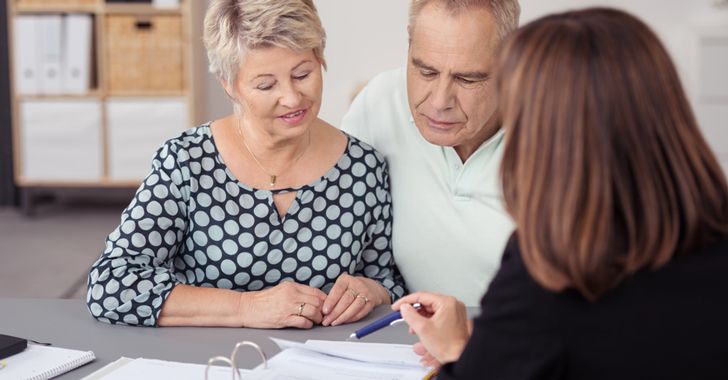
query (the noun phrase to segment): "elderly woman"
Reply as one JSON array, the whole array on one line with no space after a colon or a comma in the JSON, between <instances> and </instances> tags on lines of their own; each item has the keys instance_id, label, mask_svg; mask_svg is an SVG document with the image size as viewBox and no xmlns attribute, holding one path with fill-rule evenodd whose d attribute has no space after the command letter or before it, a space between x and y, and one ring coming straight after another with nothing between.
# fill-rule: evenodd
<instances>
[{"instance_id":1,"label":"elderly woman","mask_svg":"<svg viewBox=\"0 0 728 380\"><path fill-rule=\"evenodd\" d=\"M206 13L204 39L212 73L216 75L235 106L233 115L191 129L165 143L156 153L151 171L124 212L119 226L108 236L105 251L92 268L88 280L87 306L94 317L107 323L152 326L218 326L272 328L290 327L309 328L315 324L334 325L361 319L377 305L390 303L405 293L390 250L391 210L387 168L382 156L368 146L316 117L321 105L324 32L312 0L214 0Z\"/></svg>"},{"instance_id":2,"label":"elderly woman","mask_svg":"<svg viewBox=\"0 0 728 380\"><path fill-rule=\"evenodd\" d=\"M728 288L728 191L724 173L700 132L669 55L652 31L642 22L624 12L606 9L590 9L543 17L517 31L506 41L497 65L502 113L507 135L502 170L505 203L518 228L505 250L502 266L482 300L482 311L469 333L464 306L453 298L421 292L402 298L395 305L419 337L427 353L426 360L446 363L439 379L728 379L728 308L725 299ZM423 316L407 304L414 302L424 304Z\"/></svg>"}]
</instances>

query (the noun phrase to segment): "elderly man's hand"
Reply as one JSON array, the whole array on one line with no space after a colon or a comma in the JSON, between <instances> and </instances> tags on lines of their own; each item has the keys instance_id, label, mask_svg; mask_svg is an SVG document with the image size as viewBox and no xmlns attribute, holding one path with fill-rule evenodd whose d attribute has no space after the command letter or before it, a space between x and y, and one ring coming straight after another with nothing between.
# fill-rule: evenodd
<instances>
[{"instance_id":1,"label":"elderly man's hand","mask_svg":"<svg viewBox=\"0 0 728 380\"><path fill-rule=\"evenodd\" d=\"M375 306L385 303L389 303L390 299L387 291L382 285L375 281L364 277L354 276L345 273L340 275L326 298L323 307L324 318L322 324L326 326L330 325L334 326L345 323L357 321L371 312Z\"/></svg>"}]
</instances>

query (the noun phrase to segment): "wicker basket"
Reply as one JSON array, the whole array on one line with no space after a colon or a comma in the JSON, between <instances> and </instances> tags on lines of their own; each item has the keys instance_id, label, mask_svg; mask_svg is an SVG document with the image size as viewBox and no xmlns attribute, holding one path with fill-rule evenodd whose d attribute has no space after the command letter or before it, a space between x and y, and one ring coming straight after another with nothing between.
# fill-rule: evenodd
<instances>
[{"instance_id":1,"label":"wicker basket","mask_svg":"<svg viewBox=\"0 0 728 380\"><path fill-rule=\"evenodd\" d=\"M182 92L184 88L183 72L182 21L180 15L153 15L145 16L123 15L108 15L106 19L106 58L108 90L110 94L149 93L167 93Z\"/></svg>"}]
</instances>

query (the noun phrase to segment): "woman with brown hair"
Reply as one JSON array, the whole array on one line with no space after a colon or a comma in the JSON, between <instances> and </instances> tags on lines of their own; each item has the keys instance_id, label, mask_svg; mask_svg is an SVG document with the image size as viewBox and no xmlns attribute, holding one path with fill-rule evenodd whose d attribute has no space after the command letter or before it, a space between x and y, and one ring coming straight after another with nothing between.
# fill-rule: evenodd
<instances>
[{"instance_id":1,"label":"woman with brown hair","mask_svg":"<svg viewBox=\"0 0 728 380\"><path fill-rule=\"evenodd\" d=\"M589 9L544 17L515 32L502 46L498 74L502 116L507 135L502 171L505 203L518 228L506 249L500 270L482 301L482 314L474 320L470 333L463 304L451 297L427 293L413 293L394 304L420 339L419 349L426 350L425 361L445 363L440 378L531 379L690 379L728 378L728 219L728 192L723 172L699 130L671 60L655 34L642 22L624 12L607 9ZM417 301L425 307L418 313L409 305Z\"/></svg>"}]
</instances>

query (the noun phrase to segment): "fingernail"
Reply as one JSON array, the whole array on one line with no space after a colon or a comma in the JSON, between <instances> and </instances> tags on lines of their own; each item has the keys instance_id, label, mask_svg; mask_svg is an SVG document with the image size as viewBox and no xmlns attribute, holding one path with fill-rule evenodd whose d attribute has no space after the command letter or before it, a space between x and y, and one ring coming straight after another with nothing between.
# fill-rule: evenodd
<instances>
[{"instance_id":1,"label":"fingernail","mask_svg":"<svg viewBox=\"0 0 728 380\"><path fill-rule=\"evenodd\" d=\"M322 323L323 326L328 326L329 322L327 319L324 319Z\"/></svg>"},{"instance_id":2,"label":"fingernail","mask_svg":"<svg viewBox=\"0 0 728 380\"><path fill-rule=\"evenodd\" d=\"M333 321L335 322L331 323L332 326L336 326L340 323L337 321Z\"/></svg>"}]
</instances>

